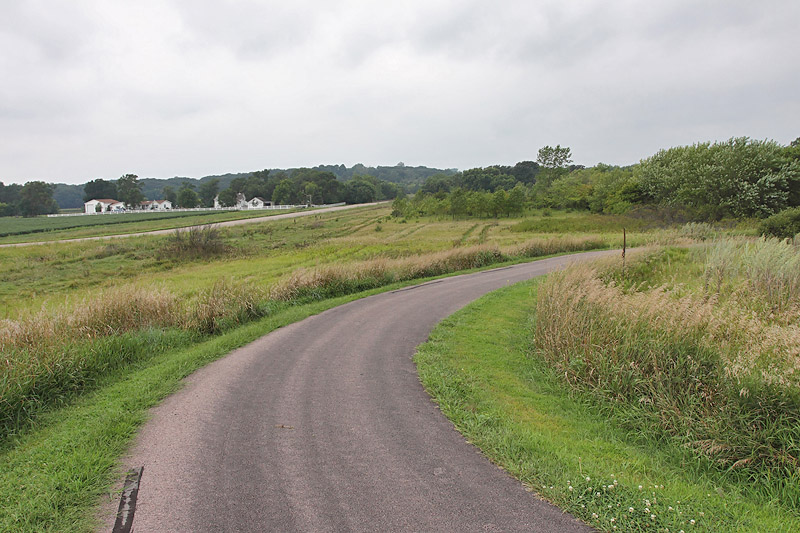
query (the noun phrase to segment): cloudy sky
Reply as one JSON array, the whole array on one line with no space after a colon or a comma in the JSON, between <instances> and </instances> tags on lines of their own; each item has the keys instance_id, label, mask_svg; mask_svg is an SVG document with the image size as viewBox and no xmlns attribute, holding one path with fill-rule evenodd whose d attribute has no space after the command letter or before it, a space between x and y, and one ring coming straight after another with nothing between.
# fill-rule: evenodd
<instances>
[{"instance_id":1,"label":"cloudy sky","mask_svg":"<svg viewBox=\"0 0 800 533\"><path fill-rule=\"evenodd\" d=\"M22 183L29 180L74 183L135 173L142 177L188 176L323 164L420 165L461 169L534 159L541 145L570 146L576 163L631 164L665 147L742 136L788 143L800 135L799 1L793 0L501 1L471 0L343 1L175 0L0 0L0 181Z\"/></svg>"}]
</instances>

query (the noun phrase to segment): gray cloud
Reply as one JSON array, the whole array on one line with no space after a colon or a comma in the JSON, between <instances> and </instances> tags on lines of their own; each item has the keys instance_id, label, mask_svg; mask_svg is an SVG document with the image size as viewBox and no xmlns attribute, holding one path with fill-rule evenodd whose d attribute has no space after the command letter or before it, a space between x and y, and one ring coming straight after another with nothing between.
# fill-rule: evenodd
<instances>
[{"instance_id":1,"label":"gray cloud","mask_svg":"<svg viewBox=\"0 0 800 533\"><path fill-rule=\"evenodd\" d=\"M334 3L310 0L291 2L244 0L144 0L135 4L85 0L61 3L40 1L10 2L0 16L0 181L37 179L74 182L132 172L145 176L191 175L326 163L415 164L459 168L532 159L543 144L571 145L577 162L629 164L668 146L742 135L788 142L800 134L796 129L800 75L790 62L800 43L794 24L800 17L800 4L787 0L759 2L618 1L604 2L411 0L386 4L355 0Z\"/></svg>"}]
</instances>

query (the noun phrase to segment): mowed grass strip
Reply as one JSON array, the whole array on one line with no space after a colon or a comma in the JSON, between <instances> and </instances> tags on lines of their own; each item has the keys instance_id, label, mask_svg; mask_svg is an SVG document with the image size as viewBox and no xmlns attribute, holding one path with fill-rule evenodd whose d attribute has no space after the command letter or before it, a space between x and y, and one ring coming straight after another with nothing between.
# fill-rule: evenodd
<instances>
[{"instance_id":1,"label":"mowed grass strip","mask_svg":"<svg viewBox=\"0 0 800 533\"><path fill-rule=\"evenodd\" d=\"M612 426L587 397L568 392L552 368L529 354L531 321L535 314L537 281L519 284L491 293L443 321L432 333L429 342L421 346L415 358L423 385L465 438L479 447L490 459L546 499L603 531L799 531L800 519L777 504L755 500L722 475L685 462L692 460L679 450L653 445L635 445L626 441L626 432Z\"/></svg>"}]
</instances>

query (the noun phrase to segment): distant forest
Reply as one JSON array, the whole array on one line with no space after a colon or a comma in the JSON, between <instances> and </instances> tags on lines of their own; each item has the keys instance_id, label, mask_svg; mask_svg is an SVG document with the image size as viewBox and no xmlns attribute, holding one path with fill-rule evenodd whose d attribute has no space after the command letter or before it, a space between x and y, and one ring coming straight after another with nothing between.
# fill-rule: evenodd
<instances>
[{"instance_id":1,"label":"distant forest","mask_svg":"<svg viewBox=\"0 0 800 533\"><path fill-rule=\"evenodd\" d=\"M451 175L456 173L458 169L440 169L421 166L409 166L399 163L398 165L370 167L360 164L349 167L343 165L319 165L312 169L333 174L339 181L346 182L356 176L372 176L380 180L401 185L406 192L413 193L431 176L436 174ZM219 191L229 188L232 181L237 178L249 179L254 172L245 173L230 173L222 175L211 175L200 178L176 177L166 179L150 178L139 178L143 195L148 200L164 200L163 189L169 187L176 191L186 182L199 189L201 185L217 178ZM57 183L53 191L53 196L60 209L79 208L84 206L84 184L72 185ZM271 174L281 174L290 175L303 169L269 169Z\"/></svg>"}]
</instances>

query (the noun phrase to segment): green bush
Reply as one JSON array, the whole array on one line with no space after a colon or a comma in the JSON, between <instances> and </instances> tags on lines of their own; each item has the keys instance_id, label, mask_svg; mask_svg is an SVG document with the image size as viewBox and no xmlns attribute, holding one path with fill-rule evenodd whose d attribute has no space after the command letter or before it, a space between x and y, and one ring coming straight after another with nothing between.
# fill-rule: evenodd
<instances>
[{"instance_id":1,"label":"green bush","mask_svg":"<svg viewBox=\"0 0 800 533\"><path fill-rule=\"evenodd\" d=\"M797 207L784 210L769 217L762 222L760 229L762 235L778 237L779 238L793 238L800 233L800 207Z\"/></svg>"}]
</instances>

